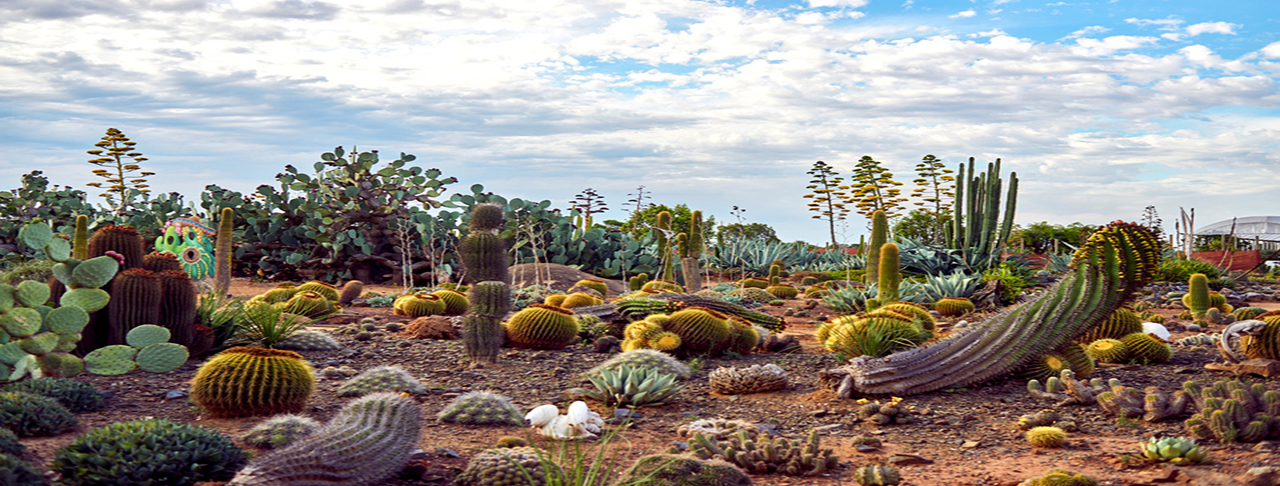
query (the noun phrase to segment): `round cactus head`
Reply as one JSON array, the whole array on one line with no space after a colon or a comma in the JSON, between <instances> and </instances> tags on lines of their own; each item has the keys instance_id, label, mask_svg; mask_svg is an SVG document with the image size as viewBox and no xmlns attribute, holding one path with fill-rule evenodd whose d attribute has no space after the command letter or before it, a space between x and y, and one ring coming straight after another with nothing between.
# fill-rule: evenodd
<instances>
[{"instance_id":1,"label":"round cactus head","mask_svg":"<svg viewBox=\"0 0 1280 486\"><path fill-rule=\"evenodd\" d=\"M535 349L559 349L567 345L578 336L579 324L572 311L560 307L542 304L531 304L515 314L504 324L509 342L515 347Z\"/></svg>"},{"instance_id":2,"label":"round cactus head","mask_svg":"<svg viewBox=\"0 0 1280 486\"><path fill-rule=\"evenodd\" d=\"M310 365L297 352L251 347L233 347L211 358L202 365L192 382L192 401L204 408L213 417L232 417L301 412L312 393L315 384Z\"/></svg>"}]
</instances>

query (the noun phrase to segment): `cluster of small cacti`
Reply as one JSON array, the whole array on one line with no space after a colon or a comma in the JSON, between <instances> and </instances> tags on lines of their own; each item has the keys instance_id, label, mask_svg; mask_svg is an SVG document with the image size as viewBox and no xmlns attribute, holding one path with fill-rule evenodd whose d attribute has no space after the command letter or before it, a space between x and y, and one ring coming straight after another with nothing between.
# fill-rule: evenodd
<instances>
[{"instance_id":1,"label":"cluster of small cacti","mask_svg":"<svg viewBox=\"0 0 1280 486\"><path fill-rule=\"evenodd\" d=\"M338 396L349 397L366 395L377 392L403 392L418 395L426 392L426 388L401 367L396 365L374 367L364 371L342 384L337 391Z\"/></svg>"},{"instance_id":2,"label":"cluster of small cacti","mask_svg":"<svg viewBox=\"0 0 1280 486\"><path fill-rule=\"evenodd\" d=\"M1184 337L1176 341L1175 344L1181 346L1209 346L1216 345L1221 339L1221 335L1216 333L1212 334L1201 333Z\"/></svg>"},{"instance_id":3,"label":"cluster of small cacti","mask_svg":"<svg viewBox=\"0 0 1280 486\"><path fill-rule=\"evenodd\" d=\"M212 430L162 419L141 419L128 422L116 423L93 430L76 438L73 442L56 451L52 469L61 474L62 485L94 485L109 484L125 486L137 486L161 484L192 484L205 481L225 481L246 463L246 456L231 440ZM138 475L140 465L144 465L150 474Z\"/></svg>"},{"instance_id":4,"label":"cluster of small cacti","mask_svg":"<svg viewBox=\"0 0 1280 486\"><path fill-rule=\"evenodd\" d=\"M282 284L259 295L251 298L244 304L246 312L251 312L256 308L263 305L271 305L280 311L302 316L312 319L318 319L342 310L338 302L342 298L340 290L331 284L319 281L310 281L300 285Z\"/></svg>"},{"instance_id":5,"label":"cluster of small cacti","mask_svg":"<svg viewBox=\"0 0 1280 486\"><path fill-rule=\"evenodd\" d=\"M508 343L515 347L531 349L560 349L570 344L578 338L579 328L578 321L573 312L561 307L544 304L531 304L512 315L503 325Z\"/></svg>"},{"instance_id":6,"label":"cluster of small cacti","mask_svg":"<svg viewBox=\"0 0 1280 486\"><path fill-rule=\"evenodd\" d=\"M242 442L253 447L268 449L278 449L291 444L304 437L312 435L321 425L315 420L305 416L293 414L283 414L270 417L252 428L241 437Z\"/></svg>"},{"instance_id":7,"label":"cluster of small cacti","mask_svg":"<svg viewBox=\"0 0 1280 486\"><path fill-rule=\"evenodd\" d=\"M135 369L156 373L164 373L172 371L184 364L189 357L188 349L180 344L168 342L172 334L167 328L149 324L143 324L130 329L125 338L126 344L118 344L110 345L93 350L84 357L84 367L87 372L99 375L117 375L127 373Z\"/></svg>"},{"instance_id":8,"label":"cluster of small cacti","mask_svg":"<svg viewBox=\"0 0 1280 486\"><path fill-rule=\"evenodd\" d=\"M583 389L582 394L609 406L633 408L662 405L667 398L685 387L676 383L676 375L662 373L656 369L635 367L624 365L614 369L601 371L588 377L596 389Z\"/></svg>"},{"instance_id":9,"label":"cluster of small cacti","mask_svg":"<svg viewBox=\"0 0 1280 486\"><path fill-rule=\"evenodd\" d=\"M714 419L700 419L677 427L676 432L677 436L687 439L691 439L697 434L701 434L715 440L725 440L742 432L747 432L752 437L761 431L756 425L746 421L731 419L716 418Z\"/></svg>"},{"instance_id":10,"label":"cluster of small cacti","mask_svg":"<svg viewBox=\"0 0 1280 486\"><path fill-rule=\"evenodd\" d=\"M314 380L311 367L302 356L293 351L246 347L233 347L213 356L202 365L192 381L191 399L213 417L236 417L301 412L314 390Z\"/></svg>"},{"instance_id":11,"label":"cluster of small cacti","mask_svg":"<svg viewBox=\"0 0 1280 486\"><path fill-rule=\"evenodd\" d=\"M1280 396L1280 392L1268 390L1263 382L1248 386L1237 380L1225 380L1216 382L1208 388L1190 380L1184 384L1184 392L1199 410L1183 423L1189 432L1201 438L1216 440L1226 443L1237 442L1256 442L1262 440L1280 438Z\"/></svg>"},{"instance_id":12,"label":"cluster of small cacti","mask_svg":"<svg viewBox=\"0 0 1280 486\"><path fill-rule=\"evenodd\" d=\"M639 350L625 351L615 356L582 374L583 378L589 378L607 370L615 370L624 366L651 369L663 374L673 375L678 379L688 379L693 372L683 363L669 354L647 349Z\"/></svg>"},{"instance_id":13,"label":"cluster of small cacti","mask_svg":"<svg viewBox=\"0 0 1280 486\"><path fill-rule=\"evenodd\" d=\"M1210 290L1207 275L1198 273L1190 276L1188 284L1188 292L1182 297L1182 303L1191 313L1194 318L1201 319L1210 308L1216 308L1223 313L1230 313L1234 310L1227 302L1225 297L1218 292Z\"/></svg>"},{"instance_id":14,"label":"cluster of small cacti","mask_svg":"<svg viewBox=\"0 0 1280 486\"><path fill-rule=\"evenodd\" d=\"M1107 390L1096 395L1096 402L1105 411L1112 415L1119 417L1140 417L1147 422L1155 422L1183 415L1188 404L1188 398L1184 392L1175 392L1171 397L1156 387L1148 387L1142 391L1120 385L1118 380L1111 379Z\"/></svg>"},{"instance_id":15,"label":"cluster of small cacti","mask_svg":"<svg viewBox=\"0 0 1280 486\"><path fill-rule=\"evenodd\" d=\"M464 471L454 478L454 484L458 486L486 486L509 485L543 486L549 484L549 479L564 477L560 467L550 460L550 453L531 447L511 447L485 450L472 457Z\"/></svg>"},{"instance_id":16,"label":"cluster of small cacti","mask_svg":"<svg viewBox=\"0 0 1280 486\"><path fill-rule=\"evenodd\" d=\"M46 436L54 435L75 427L77 423L75 416L64 406L55 399L33 393L0 391L0 428L7 428L21 437Z\"/></svg>"},{"instance_id":17,"label":"cluster of small cacti","mask_svg":"<svg viewBox=\"0 0 1280 486\"><path fill-rule=\"evenodd\" d=\"M457 397L444 407L436 418L443 422L477 425L489 424L508 425L518 425L522 424L520 412L511 403L509 397L489 392L477 391L463 394Z\"/></svg>"},{"instance_id":18,"label":"cluster of small cacti","mask_svg":"<svg viewBox=\"0 0 1280 486\"><path fill-rule=\"evenodd\" d=\"M1025 432L1024 436L1028 443L1034 447L1041 448L1059 448L1065 445L1067 441L1067 433L1061 428L1050 426L1040 426L1031 428Z\"/></svg>"},{"instance_id":19,"label":"cluster of small cacti","mask_svg":"<svg viewBox=\"0 0 1280 486\"><path fill-rule=\"evenodd\" d=\"M728 368L721 367L709 373L708 380L710 389L714 392L726 395L735 395L767 392L785 389L789 383L786 372L774 363L765 365L755 365L743 368L732 367Z\"/></svg>"},{"instance_id":20,"label":"cluster of small cacti","mask_svg":"<svg viewBox=\"0 0 1280 486\"><path fill-rule=\"evenodd\" d=\"M275 348L280 349L300 351L317 350L338 350L343 346L327 333L321 331L301 330L292 334L287 338L275 344Z\"/></svg>"},{"instance_id":21,"label":"cluster of small cacti","mask_svg":"<svg viewBox=\"0 0 1280 486\"><path fill-rule=\"evenodd\" d=\"M752 479L737 466L717 458L705 460L683 455L667 454L649 454L640 457L631 467L625 471L615 484L659 484L677 486L745 486L753 484Z\"/></svg>"},{"instance_id":22,"label":"cluster of small cacti","mask_svg":"<svg viewBox=\"0 0 1280 486\"><path fill-rule=\"evenodd\" d=\"M889 465L873 464L857 468L853 474L853 479L859 484L865 486L883 486L896 485L901 482L901 477L899 471L894 467Z\"/></svg>"},{"instance_id":23,"label":"cluster of small cacti","mask_svg":"<svg viewBox=\"0 0 1280 486\"><path fill-rule=\"evenodd\" d=\"M4 386L0 391L32 393L54 399L73 413L77 413L100 410L105 398L94 386L88 383L64 378L41 378L13 383Z\"/></svg>"},{"instance_id":24,"label":"cluster of small cacti","mask_svg":"<svg viewBox=\"0 0 1280 486\"><path fill-rule=\"evenodd\" d=\"M1076 380L1074 372L1068 369L1063 371L1060 377L1049 378L1043 385L1036 379L1028 380L1027 387L1028 391L1033 397L1056 401L1058 406L1072 404L1091 405L1096 403L1096 396L1108 390L1108 384L1097 378L1085 382ZM1119 386L1119 380L1111 379L1111 386Z\"/></svg>"},{"instance_id":25,"label":"cluster of small cacti","mask_svg":"<svg viewBox=\"0 0 1280 486\"><path fill-rule=\"evenodd\" d=\"M914 406L903 404L901 397L894 397L887 403L881 403L877 400L873 402L866 399L859 399L859 416L865 421L874 425L903 424L910 424L914 420L913 413Z\"/></svg>"},{"instance_id":26,"label":"cluster of small cacti","mask_svg":"<svg viewBox=\"0 0 1280 486\"><path fill-rule=\"evenodd\" d=\"M749 354L759 343L759 336L752 324L736 316L729 316L712 309L701 307L688 307L669 314L653 314L642 320L633 322L624 329L624 339L621 346L624 351L648 349L670 352L682 355L715 354L731 351L741 354Z\"/></svg>"},{"instance_id":27,"label":"cluster of small cacti","mask_svg":"<svg viewBox=\"0 0 1280 486\"><path fill-rule=\"evenodd\" d=\"M689 442L690 450L701 459L721 458L740 467L745 471L754 474L766 474L777 473L795 476L809 476L821 474L836 467L839 461L838 457L834 456L831 449L821 449L817 430L812 430L805 441L794 441L784 438L772 438L766 433L759 433L754 436L744 431L729 436L721 441L696 432Z\"/></svg>"},{"instance_id":28,"label":"cluster of small cacti","mask_svg":"<svg viewBox=\"0 0 1280 486\"><path fill-rule=\"evenodd\" d=\"M1194 440L1181 437L1151 437L1148 442L1139 442L1141 453L1146 459L1157 462L1168 462L1175 465L1181 466L1197 464L1206 461L1208 454L1207 449L1201 448Z\"/></svg>"},{"instance_id":29,"label":"cluster of small cacti","mask_svg":"<svg viewBox=\"0 0 1280 486\"><path fill-rule=\"evenodd\" d=\"M1018 484L1018 486L1096 486L1098 483L1095 479L1080 473L1073 472L1065 469L1053 469L1040 476L1028 479Z\"/></svg>"},{"instance_id":30,"label":"cluster of small cacti","mask_svg":"<svg viewBox=\"0 0 1280 486\"><path fill-rule=\"evenodd\" d=\"M429 293L410 293L401 296L394 301L392 306L394 315L414 318L432 315L440 315L444 314L447 307L446 303L437 295Z\"/></svg>"},{"instance_id":31,"label":"cluster of small cacti","mask_svg":"<svg viewBox=\"0 0 1280 486\"><path fill-rule=\"evenodd\" d=\"M1234 310L1232 313L1236 320L1247 320L1256 319L1258 316L1267 312L1264 308L1250 306L1248 307L1242 307Z\"/></svg>"},{"instance_id":32,"label":"cluster of small cacti","mask_svg":"<svg viewBox=\"0 0 1280 486\"><path fill-rule=\"evenodd\" d=\"M258 457L234 477L227 486L296 486L322 484L347 485L374 485L403 469L417 445L422 409L416 401L400 394L387 392L367 395L350 402L316 433L282 449Z\"/></svg>"}]
</instances>

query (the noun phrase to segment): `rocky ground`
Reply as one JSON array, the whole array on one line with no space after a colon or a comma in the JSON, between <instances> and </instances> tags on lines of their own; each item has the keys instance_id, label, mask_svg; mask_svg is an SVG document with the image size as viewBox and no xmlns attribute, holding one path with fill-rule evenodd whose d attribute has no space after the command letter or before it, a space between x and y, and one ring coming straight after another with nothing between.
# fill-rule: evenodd
<instances>
[{"instance_id":1,"label":"rocky ground","mask_svg":"<svg viewBox=\"0 0 1280 486\"><path fill-rule=\"evenodd\" d=\"M1145 463L1137 458L1139 442L1153 436L1186 435L1179 419L1156 424L1119 420L1090 405L1055 408L1053 403L1030 398L1022 379L905 397L905 403L915 406L917 419L913 424L876 426L858 420L855 401L837 399L817 382L817 372L840 365L835 355L823 351L812 338L813 321L833 314L820 305L803 317L787 317L787 332L802 341L802 350L786 354L762 353L735 358L711 358L691 361L697 373L666 406L639 408L636 419L609 444L594 443L624 467L638 456L677 447L676 426L701 418L736 418L767 425L780 434L801 439L813 427L822 430L822 447L833 449L841 459L840 469L818 477L754 476L757 485L850 484L849 473L858 466L881 461L899 464L904 485L1011 485L1054 468L1067 468L1094 477L1104 485L1193 484L1208 485L1270 484L1247 472L1254 468L1280 465L1277 443L1210 445L1212 464L1183 468ZM401 365L431 390L419 399L426 410L420 442L428 468L424 475L387 481L386 486L444 484L465 466L468 459L503 436L527 436L529 432L518 426L471 427L440 423L433 418L451 398L471 390L490 390L510 397L524 409L551 402L566 407L565 390L585 385L578 374L609 358L584 346L557 351L503 350L499 364L473 369L463 356L461 341L412 340L386 332L368 341L356 341L349 335L335 336L346 348L336 351L308 351L303 353L315 367L347 366L359 371L382 365ZM33 463L48 464L56 448L91 428L141 417L162 417L214 428L235 439L263 418L209 419L186 398L188 383L204 359L195 359L170 374L135 373L111 377L84 375L77 377L110 394L105 410L80 415L78 429L55 437L23 439ZM1177 390L1187 380L1209 382L1231 376L1203 369L1205 364L1220 360L1212 350L1179 348L1171 362L1158 365L1101 365L1094 377L1120 379L1126 386ZM792 386L782 392L723 397L709 391L706 376L717 367L775 363L787 371ZM1078 425L1065 448L1044 450L1030 447L1015 426L1019 416L1051 408ZM306 413L323 422L348 401L335 395L342 380L322 379ZM389 308L352 308L348 316L335 318L319 329L368 315L393 322ZM254 296L272 285L237 281L235 293ZM854 436L871 436L881 440L881 448L861 451L852 444ZM764 309L775 315L805 307L803 299ZM590 401L591 408L609 419L616 411ZM1245 376L1244 381L1264 383L1280 391L1280 382ZM1179 309L1159 309L1162 315L1177 315ZM1274 301L1260 306L1280 308ZM396 288L372 288L391 293Z\"/></svg>"}]
</instances>

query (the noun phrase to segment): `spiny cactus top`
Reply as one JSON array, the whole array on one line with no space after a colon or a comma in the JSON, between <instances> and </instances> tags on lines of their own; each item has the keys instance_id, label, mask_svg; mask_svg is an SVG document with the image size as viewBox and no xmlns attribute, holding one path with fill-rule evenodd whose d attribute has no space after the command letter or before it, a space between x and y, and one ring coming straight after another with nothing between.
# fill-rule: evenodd
<instances>
[{"instance_id":1,"label":"spiny cactus top","mask_svg":"<svg viewBox=\"0 0 1280 486\"><path fill-rule=\"evenodd\" d=\"M233 347L211 358L201 366L192 382L192 401L204 408L211 415L217 417L233 417L301 412L314 389L314 379L310 365L297 352L250 347Z\"/></svg>"}]
</instances>

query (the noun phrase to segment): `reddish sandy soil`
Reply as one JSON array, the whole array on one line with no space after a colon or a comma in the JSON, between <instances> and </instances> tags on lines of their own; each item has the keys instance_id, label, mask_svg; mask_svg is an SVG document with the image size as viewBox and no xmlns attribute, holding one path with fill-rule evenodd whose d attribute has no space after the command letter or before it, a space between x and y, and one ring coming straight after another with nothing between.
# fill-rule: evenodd
<instances>
[{"instance_id":1,"label":"reddish sandy soil","mask_svg":"<svg viewBox=\"0 0 1280 486\"><path fill-rule=\"evenodd\" d=\"M1171 484L1244 484L1249 468L1280 464L1275 443L1228 445L1210 443L1212 464L1180 469L1121 457L1138 453L1138 442L1154 435L1185 435L1180 419L1154 424L1139 422L1121 423L1092 405L1054 409L1079 424L1065 448L1041 450L1030 447L1015 428L1017 417L1054 406L1027 396L1025 382L1019 379L907 397L905 403L916 406L918 422L907 425L872 426L857 419L855 401L838 399L817 384L816 372L840 365L834 355L823 351L813 338L813 321L833 314L819 305L805 317L787 317L787 334L795 334L804 346L800 352L784 354L759 353L735 359L704 359L689 385L667 405L639 409L640 418L608 447L623 467L640 455L672 448L677 425L699 418L736 418L775 425L784 436L803 437L810 428L828 426L821 443L841 458L841 468L819 477L753 476L758 485L851 485L850 474L855 467L888 460L895 454L917 455L927 463L900 465L904 485L1012 485L1053 468L1066 468L1092 476L1105 485ZM318 368L335 363L360 370L393 363L405 367L432 391L419 399L425 410L420 446L426 452L427 472L420 477L389 480L384 485L442 484L463 468L470 457L503 436L527 436L522 427L469 427L440 423L433 417L453 397L468 390L495 390L525 409L548 402L566 406L563 390L583 385L577 374L608 358L585 347L556 351L504 350L499 365L470 369L458 341L415 340L386 334L362 343L345 335L336 337L350 349L345 351L302 352ZM141 417L162 417L216 429L235 440L263 418L209 419L185 398L165 399L167 391L184 389L203 359L194 359L175 372L160 375L138 372L112 377L85 375L78 377L111 394L104 411L81 414L77 430L52 437L24 439L34 464L49 464L55 449L94 427ZM1213 381L1231 376L1206 370L1203 365L1219 359L1212 351L1179 349L1172 362L1159 365L1104 365L1093 376L1119 379L1129 387L1158 386L1171 392L1187 380ZM787 370L793 385L783 392L725 397L708 391L705 375L718 367L775 363ZM347 401L335 395L339 381L321 380L306 413L323 422ZM350 315L327 323L372 316L394 321L389 308L349 308ZM248 297L260 293L276 284L236 281L232 294ZM857 452L851 443L854 436L874 436L884 443L879 451ZM793 300L780 307L764 307L771 314L802 310L807 301ZM1245 376L1248 381L1267 383L1270 389L1280 389L1277 381ZM613 410L592 401L591 408L609 418ZM369 292L398 293L399 287L370 287ZM1174 309L1159 309L1166 317L1179 313ZM1280 304L1268 302L1265 307L1280 308Z\"/></svg>"}]
</instances>

